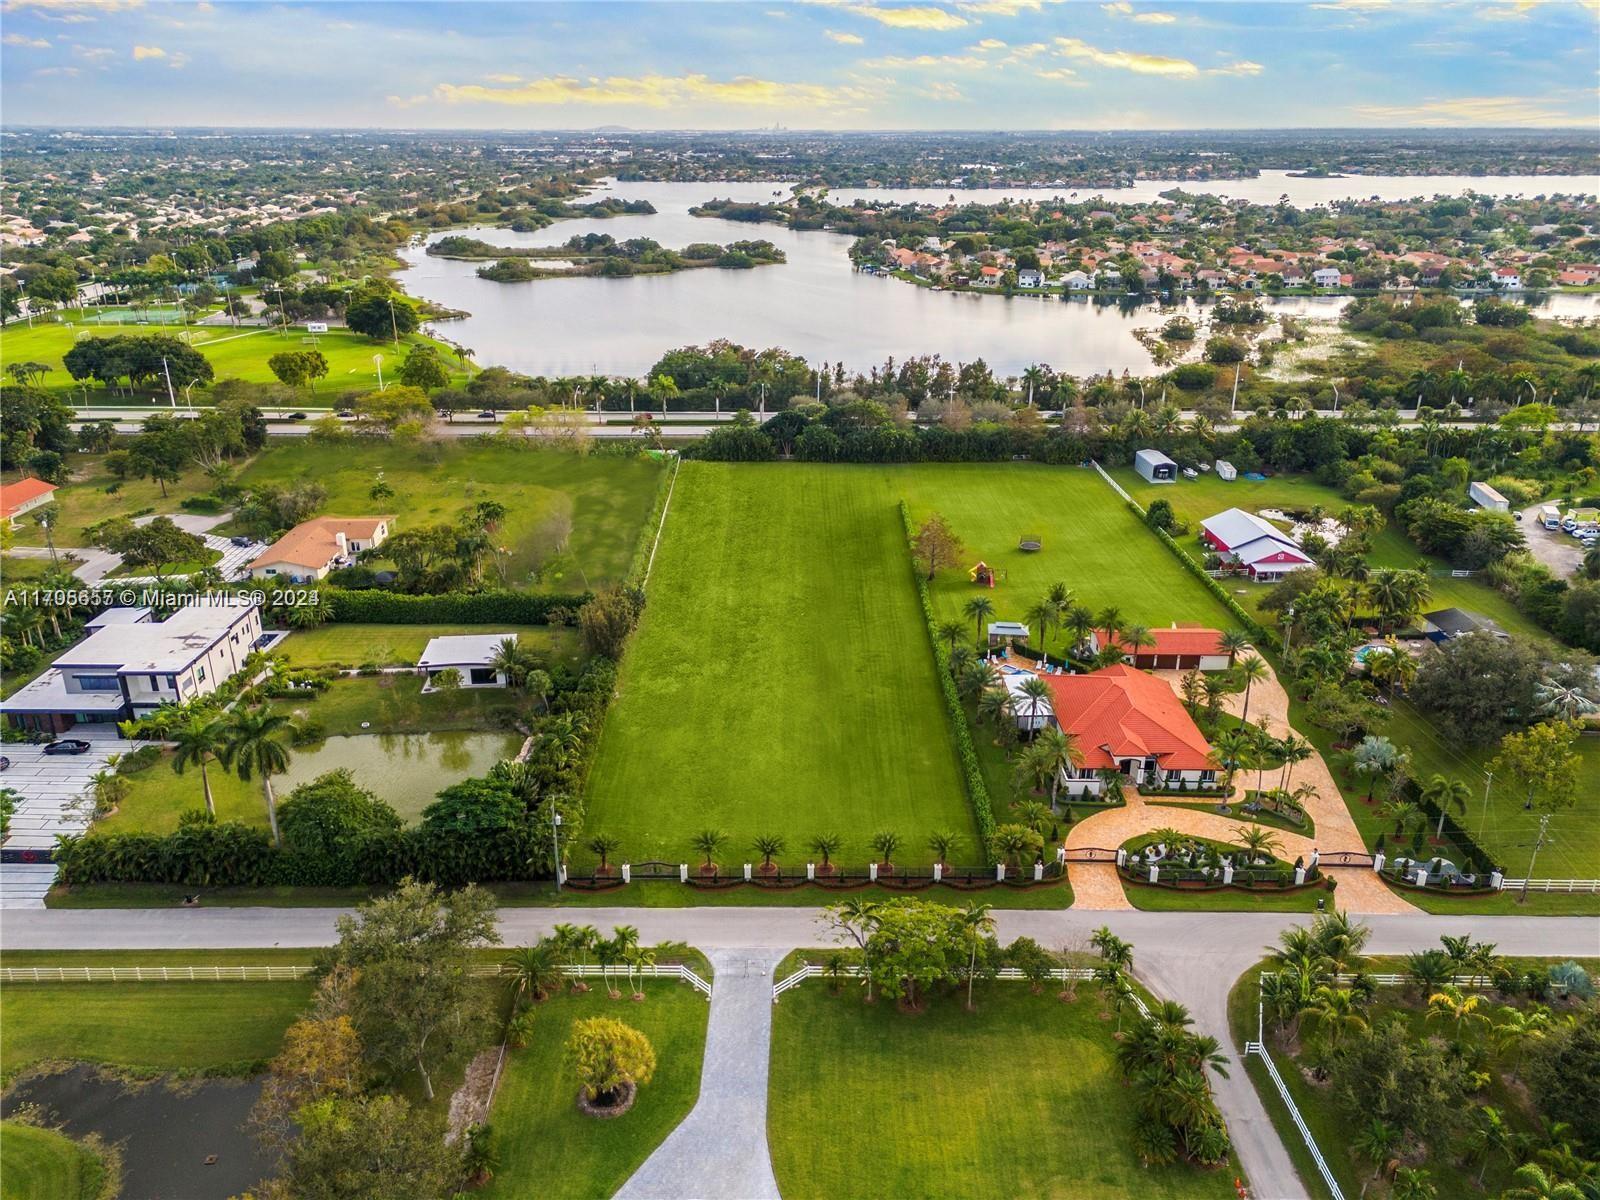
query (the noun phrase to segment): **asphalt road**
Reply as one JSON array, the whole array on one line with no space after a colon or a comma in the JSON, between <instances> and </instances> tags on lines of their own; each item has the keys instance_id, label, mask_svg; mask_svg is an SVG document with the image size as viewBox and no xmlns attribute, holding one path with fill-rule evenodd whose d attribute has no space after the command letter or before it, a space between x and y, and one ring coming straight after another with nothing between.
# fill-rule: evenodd
<instances>
[{"instance_id":1,"label":"asphalt road","mask_svg":"<svg viewBox=\"0 0 1600 1200\"><path fill-rule=\"evenodd\" d=\"M1238 1060L1244 1047L1233 1044L1227 1021L1228 990L1283 930L1305 922L1297 914L1005 911L994 913L1002 943L1026 934L1049 948L1086 948L1091 932L1103 924L1135 946L1135 973L1157 996L1179 1000L1191 1009L1197 1031L1217 1037L1235 1060L1228 1079L1213 1076L1213 1085L1255 1200L1298 1200L1306 1195L1287 1152ZM203 908L192 909L67 910L7 913L3 938L8 949L154 949L312 947L333 942L337 909ZM744 947L775 950L827 944L832 940L810 908L585 909L514 908L500 910L501 935L509 945L529 943L563 922L637 926L643 944L676 939L709 951ZM1466 934L1496 944L1500 953L1545 956L1600 955L1600 919L1577 917L1458 917L1420 914L1368 917L1370 953L1403 953L1436 946L1442 934ZM182 955L168 953L161 957L177 963Z\"/></svg>"}]
</instances>

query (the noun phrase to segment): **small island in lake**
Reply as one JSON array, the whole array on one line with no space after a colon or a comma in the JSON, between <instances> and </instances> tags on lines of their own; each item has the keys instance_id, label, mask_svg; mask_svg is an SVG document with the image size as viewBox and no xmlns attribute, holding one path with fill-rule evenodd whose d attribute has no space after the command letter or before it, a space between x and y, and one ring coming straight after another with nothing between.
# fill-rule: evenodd
<instances>
[{"instance_id":1,"label":"small island in lake","mask_svg":"<svg viewBox=\"0 0 1600 1200\"><path fill-rule=\"evenodd\" d=\"M608 234L591 233L572 237L563 245L551 247L498 247L475 238L458 235L445 236L427 247L428 255L465 260L495 260L477 269L478 277L497 282L528 282L540 279L579 276L625 277L640 274L659 274L699 268L744 269L786 262L786 255L768 240L738 241L723 245L696 242L677 250L662 246L651 239L635 238L619 242ZM536 265L542 260L571 264L558 267Z\"/></svg>"}]
</instances>

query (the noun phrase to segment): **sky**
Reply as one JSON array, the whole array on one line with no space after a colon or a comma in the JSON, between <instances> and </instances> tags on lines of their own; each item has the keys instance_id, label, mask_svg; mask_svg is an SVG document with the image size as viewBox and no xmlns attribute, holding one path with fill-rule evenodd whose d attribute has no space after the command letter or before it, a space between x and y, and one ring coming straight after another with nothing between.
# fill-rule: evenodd
<instances>
[{"instance_id":1,"label":"sky","mask_svg":"<svg viewBox=\"0 0 1600 1200\"><path fill-rule=\"evenodd\" d=\"M581 129L612 125L644 129L1133 129L1397 126L1600 126L1600 0L1279 0L1270 3L1037 0L813 0L806 2L376 2L267 3L244 0L0 0L0 115L6 125L259 126L475 129Z\"/></svg>"}]
</instances>

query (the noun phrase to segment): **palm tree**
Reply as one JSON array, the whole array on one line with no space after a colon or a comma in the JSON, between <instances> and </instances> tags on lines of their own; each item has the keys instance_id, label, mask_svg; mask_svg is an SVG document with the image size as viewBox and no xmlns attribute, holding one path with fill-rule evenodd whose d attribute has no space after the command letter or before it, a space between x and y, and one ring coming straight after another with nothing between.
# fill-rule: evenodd
<instances>
[{"instance_id":1,"label":"palm tree","mask_svg":"<svg viewBox=\"0 0 1600 1200\"><path fill-rule=\"evenodd\" d=\"M996 922L991 915L992 906L985 903L974 903L961 910L959 915L960 927L969 947L968 987L966 1007L968 1011L974 1011L973 988L976 971L976 958L985 938L994 931Z\"/></svg>"},{"instance_id":2,"label":"palm tree","mask_svg":"<svg viewBox=\"0 0 1600 1200\"><path fill-rule=\"evenodd\" d=\"M936 628L936 637L947 644L947 653L953 653L956 642L961 636L965 629L962 623L955 621L943 621Z\"/></svg>"},{"instance_id":3,"label":"palm tree","mask_svg":"<svg viewBox=\"0 0 1600 1200\"><path fill-rule=\"evenodd\" d=\"M1233 658L1237 658L1245 651L1253 648L1253 644L1246 632L1236 629L1230 629L1222 632L1219 638L1219 646Z\"/></svg>"},{"instance_id":4,"label":"palm tree","mask_svg":"<svg viewBox=\"0 0 1600 1200\"><path fill-rule=\"evenodd\" d=\"M1544 1037L1551 1023L1550 1010L1542 1005L1534 1005L1525 1011L1508 1006L1501 1010L1501 1020L1494 1030L1494 1037L1502 1051L1515 1051L1512 1074L1513 1079L1518 1078L1522 1059L1528 1044Z\"/></svg>"},{"instance_id":5,"label":"palm tree","mask_svg":"<svg viewBox=\"0 0 1600 1200\"><path fill-rule=\"evenodd\" d=\"M275 845L282 845L277 822L275 796L270 777L287 771L290 755L280 739L291 727L289 716L262 709L241 709L235 711L225 727L219 759L225 768L236 773L241 780L246 782L259 773L263 782L271 833Z\"/></svg>"},{"instance_id":6,"label":"palm tree","mask_svg":"<svg viewBox=\"0 0 1600 1200\"><path fill-rule=\"evenodd\" d=\"M1442 838L1443 824L1448 813L1452 811L1465 815L1471 791L1463 781L1448 778L1440 774L1434 774L1421 791L1422 799L1435 805L1439 812L1435 836L1436 840Z\"/></svg>"},{"instance_id":7,"label":"palm tree","mask_svg":"<svg viewBox=\"0 0 1600 1200\"><path fill-rule=\"evenodd\" d=\"M1395 1171L1390 1190L1390 1200L1435 1200L1437 1189L1432 1183L1428 1170L1419 1168L1400 1167Z\"/></svg>"},{"instance_id":8,"label":"palm tree","mask_svg":"<svg viewBox=\"0 0 1600 1200\"><path fill-rule=\"evenodd\" d=\"M613 835L599 833L591 837L587 843L587 848L599 858L598 873L604 874L609 872L609 855L617 850L620 846L620 839Z\"/></svg>"},{"instance_id":9,"label":"palm tree","mask_svg":"<svg viewBox=\"0 0 1600 1200\"><path fill-rule=\"evenodd\" d=\"M1473 1111L1473 1125L1464 1138L1469 1157L1478 1161L1479 1168L1474 1181L1481 1190L1490 1158L1498 1151L1514 1162L1520 1139L1498 1110L1492 1106L1486 1105Z\"/></svg>"},{"instance_id":10,"label":"palm tree","mask_svg":"<svg viewBox=\"0 0 1600 1200\"><path fill-rule=\"evenodd\" d=\"M840 836L834 833L823 833L815 836L810 840L809 847L812 853L822 858L822 869L826 872L831 871L831 855L838 852L842 844Z\"/></svg>"},{"instance_id":11,"label":"palm tree","mask_svg":"<svg viewBox=\"0 0 1600 1200\"><path fill-rule=\"evenodd\" d=\"M705 867L708 872L713 868L713 858L717 851L727 841L727 836L723 831L713 828L706 828L696 833L691 839L692 849L705 856Z\"/></svg>"},{"instance_id":12,"label":"palm tree","mask_svg":"<svg viewBox=\"0 0 1600 1200\"><path fill-rule=\"evenodd\" d=\"M1329 1053L1336 1051L1345 1033L1359 1033L1368 1029L1368 1022L1360 1011L1358 1001L1350 988L1337 988L1323 985L1313 995L1311 1006L1306 1011L1306 1015L1322 1030Z\"/></svg>"},{"instance_id":13,"label":"palm tree","mask_svg":"<svg viewBox=\"0 0 1600 1200\"><path fill-rule=\"evenodd\" d=\"M1307 760L1315 754L1315 746L1292 730L1278 744L1277 750L1283 761L1283 771L1280 777L1279 790L1289 792L1289 784L1294 766Z\"/></svg>"},{"instance_id":14,"label":"palm tree","mask_svg":"<svg viewBox=\"0 0 1600 1200\"><path fill-rule=\"evenodd\" d=\"M984 624L986 620L994 615L995 610L992 601L986 596L979 596L970 598L964 606L964 614L975 621L977 634L976 643L981 647L985 644L984 633Z\"/></svg>"},{"instance_id":15,"label":"palm tree","mask_svg":"<svg viewBox=\"0 0 1600 1200\"><path fill-rule=\"evenodd\" d=\"M957 689L964 699L973 699L982 695L986 690L1000 685L998 673L992 665L986 662L975 659L965 665L956 680Z\"/></svg>"},{"instance_id":16,"label":"palm tree","mask_svg":"<svg viewBox=\"0 0 1600 1200\"><path fill-rule=\"evenodd\" d=\"M526 681L529 673L533 668L528 652L520 646L516 638L508 636L498 642L488 665L494 670L505 675L508 683L513 688L521 688Z\"/></svg>"},{"instance_id":17,"label":"palm tree","mask_svg":"<svg viewBox=\"0 0 1600 1200\"><path fill-rule=\"evenodd\" d=\"M1353 1140L1352 1147L1356 1154L1374 1166L1371 1182L1376 1181L1392 1160L1402 1141L1400 1131L1375 1116L1366 1123Z\"/></svg>"},{"instance_id":18,"label":"palm tree","mask_svg":"<svg viewBox=\"0 0 1600 1200\"><path fill-rule=\"evenodd\" d=\"M1231 692L1232 686L1229 680L1221 674L1214 673L1204 676L1201 686L1205 699L1206 719L1210 726L1215 726L1221 712L1224 697Z\"/></svg>"},{"instance_id":19,"label":"palm tree","mask_svg":"<svg viewBox=\"0 0 1600 1200\"><path fill-rule=\"evenodd\" d=\"M1036 794L1044 792L1052 783L1052 770L1049 763L1049 751L1042 741L1037 740L1025 747L1017 759L1013 771L1013 786L1019 791L1026 789Z\"/></svg>"},{"instance_id":20,"label":"palm tree","mask_svg":"<svg viewBox=\"0 0 1600 1200\"><path fill-rule=\"evenodd\" d=\"M131 784L127 777L108 766L96 772L90 779L91 791L95 801L96 816L102 816L114 809L125 799L131 790Z\"/></svg>"},{"instance_id":21,"label":"palm tree","mask_svg":"<svg viewBox=\"0 0 1600 1200\"><path fill-rule=\"evenodd\" d=\"M580 969L586 967L588 954L596 948L600 941L598 930L593 925L575 926L569 923L558 923L553 928L552 935L559 957L565 962L570 962L575 956L579 961ZM573 992L585 992L588 985L582 981L581 975L574 975L572 986Z\"/></svg>"},{"instance_id":22,"label":"palm tree","mask_svg":"<svg viewBox=\"0 0 1600 1200\"><path fill-rule=\"evenodd\" d=\"M1198 670L1190 670L1181 677L1180 686L1182 700L1192 719L1197 714L1203 687L1202 676Z\"/></svg>"},{"instance_id":23,"label":"palm tree","mask_svg":"<svg viewBox=\"0 0 1600 1200\"><path fill-rule=\"evenodd\" d=\"M1030 675L1018 686L1021 697L1019 703L1030 729L1037 729L1036 722L1041 713L1053 711L1052 694L1049 685L1038 675Z\"/></svg>"},{"instance_id":24,"label":"palm tree","mask_svg":"<svg viewBox=\"0 0 1600 1200\"><path fill-rule=\"evenodd\" d=\"M989 723L999 730L1012 711L1013 703L1011 693L1005 687L989 687L980 694L976 708L978 723Z\"/></svg>"},{"instance_id":25,"label":"palm tree","mask_svg":"<svg viewBox=\"0 0 1600 1200\"><path fill-rule=\"evenodd\" d=\"M1038 647L1041 652L1046 651L1049 628L1057 616L1053 607L1047 599L1041 599L1029 608L1024 615L1025 620L1040 631Z\"/></svg>"},{"instance_id":26,"label":"palm tree","mask_svg":"<svg viewBox=\"0 0 1600 1200\"><path fill-rule=\"evenodd\" d=\"M754 850L763 856L762 871L770 871L773 867L772 858L782 853L786 847L786 840L783 836L775 834L758 835L752 843Z\"/></svg>"},{"instance_id":27,"label":"palm tree","mask_svg":"<svg viewBox=\"0 0 1600 1200\"><path fill-rule=\"evenodd\" d=\"M513 950L503 961L513 980L515 995L519 998L525 993L531 993L536 1001L543 1001L548 995L559 987L563 976L560 959L560 945L555 939L545 938L531 946Z\"/></svg>"},{"instance_id":28,"label":"palm tree","mask_svg":"<svg viewBox=\"0 0 1600 1200\"><path fill-rule=\"evenodd\" d=\"M628 972L632 1000L639 1001L645 998L642 988L642 980L646 971L655 965L656 959L654 953L648 949L635 945L624 947L622 958Z\"/></svg>"},{"instance_id":29,"label":"palm tree","mask_svg":"<svg viewBox=\"0 0 1600 1200\"><path fill-rule=\"evenodd\" d=\"M1104 632L1108 641L1116 640L1122 628L1122 615L1119 609L1113 605L1102 610L1096 617L1096 626Z\"/></svg>"},{"instance_id":30,"label":"palm tree","mask_svg":"<svg viewBox=\"0 0 1600 1200\"><path fill-rule=\"evenodd\" d=\"M1023 827L1015 825L1002 825L990 835L989 842L991 852L1006 863L1020 870L1022 856L1031 844L1028 833Z\"/></svg>"},{"instance_id":31,"label":"palm tree","mask_svg":"<svg viewBox=\"0 0 1600 1200\"><path fill-rule=\"evenodd\" d=\"M1063 620L1063 625L1073 636L1073 649L1078 650L1086 641L1089 635L1095 628L1095 618L1093 612L1083 605L1075 604L1069 607Z\"/></svg>"},{"instance_id":32,"label":"palm tree","mask_svg":"<svg viewBox=\"0 0 1600 1200\"><path fill-rule=\"evenodd\" d=\"M948 831L936 831L927 838L928 849L933 853L936 864L946 865L954 848L961 840L958 834Z\"/></svg>"},{"instance_id":33,"label":"palm tree","mask_svg":"<svg viewBox=\"0 0 1600 1200\"><path fill-rule=\"evenodd\" d=\"M1223 730L1213 739L1211 757L1224 771L1223 790L1231 794L1235 774L1252 761L1255 748L1255 737L1241 726Z\"/></svg>"},{"instance_id":34,"label":"palm tree","mask_svg":"<svg viewBox=\"0 0 1600 1200\"><path fill-rule=\"evenodd\" d=\"M1131 658L1136 661L1140 650L1154 646L1157 641L1146 626L1134 624L1127 627L1122 633L1119 639Z\"/></svg>"},{"instance_id":35,"label":"palm tree","mask_svg":"<svg viewBox=\"0 0 1600 1200\"><path fill-rule=\"evenodd\" d=\"M1056 805L1061 776L1068 769L1074 770L1082 765L1084 758L1074 735L1052 725L1038 731L1031 748L1037 750L1040 757L1040 766L1049 772L1050 804L1053 812Z\"/></svg>"},{"instance_id":36,"label":"palm tree","mask_svg":"<svg viewBox=\"0 0 1600 1200\"><path fill-rule=\"evenodd\" d=\"M1242 848L1253 858L1264 855L1270 857L1279 849L1281 842L1273 832L1255 823L1236 834L1234 843Z\"/></svg>"},{"instance_id":37,"label":"palm tree","mask_svg":"<svg viewBox=\"0 0 1600 1200\"><path fill-rule=\"evenodd\" d=\"M1243 706L1240 718L1242 723L1248 721L1249 702L1253 684L1269 677L1270 671L1263 659L1256 655L1246 658L1241 658L1235 664L1233 671L1236 682L1242 682L1244 691Z\"/></svg>"},{"instance_id":38,"label":"palm tree","mask_svg":"<svg viewBox=\"0 0 1600 1200\"><path fill-rule=\"evenodd\" d=\"M892 856L902 841L900 835L891 831L883 830L873 835L869 842L878 857L877 861L882 865L888 867L892 870Z\"/></svg>"},{"instance_id":39,"label":"palm tree","mask_svg":"<svg viewBox=\"0 0 1600 1200\"><path fill-rule=\"evenodd\" d=\"M1577 1185L1561 1180L1538 1164L1528 1162L1514 1170L1512 1177L1513 1185L1502 1194L1501 1200L1585 1200L1584 1193Z\"/></svg>"},{"instance_id":40,"label":"palm tree","mask_svg":"<svg viewBox=\"0 0 1600 1200\"><path fill-rule=\"evenodd\" d=\"M1356 775L1368 778L1367 802L1372 803L1377 782L1381 779L1392 778L1403 769L1408 759L1387 737L1367 734L1347 757L1352 770Z\"/></svg>"},{"instance_id":41,"label":"palm tree","mask_svg":"<svg viewBox=\"0 0 1600 1200\"><path fill-rule=\"evenodd\" d=\"M1384 803L1378 810L1378 815L1394 821L1394 835L1398 837L1414 830L1425 818L1425 814L1419 805L1400 797L1395 797Z\"/></svg>"},{"instance_id":42,"label":"palm tree","mask_svg":"<svg viewBox=\"0 0 1600 1200\"><path fill-rule=\"evenodd\" d=\"M198 765L201 773L206 812L214 818L216 811L207 771L207 764L219 757L225 742L225 725L219 718L194 713L184 723L169 731L169 738L175 745L172 765L175 772L182 775L190 765Z\"/></svg>"},{"instance_id":43,"label":"palm tree","mask_svg":"<svg viewBox=\"0 0 1600 1200\"><path fill-rule=\"evenodd\" d=\"M1477 995L1465 995L1454 983L1443 986L1428 999L1427 1019L1450 1020L1454 1022L1456 1038L1460 1040L1467 1027L1480 1027L1489 1024L1489 1018L1486 1013L1480 1011L1481 997Z\"/></svg>"}]
</instances>

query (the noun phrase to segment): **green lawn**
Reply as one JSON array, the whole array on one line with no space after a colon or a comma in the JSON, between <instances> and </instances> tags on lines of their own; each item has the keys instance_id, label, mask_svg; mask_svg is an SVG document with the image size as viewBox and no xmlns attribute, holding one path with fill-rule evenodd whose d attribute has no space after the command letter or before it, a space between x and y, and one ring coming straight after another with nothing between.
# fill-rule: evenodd
<instances>
[{"instance_id":1,"label":"green lawn","mask_svg":"<svg viewBox=\"0 0 1600 1200\"><path fill-rule=\"evenodd\" d=\"M997 983L979 988L977 1013L967 1013L958 997L939 993L922 1016L906 1017L890 1002L866 1006L856 988L836 997L815 980L786 993L775 1009L767 1133L782 1194L795 1200L835 1196L968 1196L1202 1198L1234 1197L1233 1172L1140 1167L1132 1146L1133 1102L1116 1069L1111 1025L1098 1019L1099 1001L1088 984L1071 1005L1057 1000L1054 987L1037 996L1024 984Z\"/></svg>"},{"instance_id":2,"label":"green lawn","mask_svg":"<svg viewBox=\"0 0 1600 1200\"><path fill-rule=\"evenodd\" d=\"M394 379L411 344L433 344L457 384L468 376L447 346L417 333L401 339L399 348L386 340L379 342L342 329L316 336L315 348L329 360L329 375L318 383L316 393L304 393L305 403L330 405L341 392L372 390L378 386L378 368L372 356L382 354L385 380ZM85 329L95 336L166 334L182 335L183 326L84 324L75 320L77 312L63 314L75 324L38 323L31 329L21 324L8 324L0 354L0 368L15 361L37 361L55 368L44 377L43 385L81 403L84 394L64 369L63 356ZM294 328L285 333L258 327L192 326L193 345L212 363L216 379L237 378L253 382L277 382L266 362L275 354L313 348L308 334ZM91 382L88 393L92 403L135 405L139 398L113 397ZM205 401L205 391L196 388L192 396L197 404ZM161 407L167 406L164 385L158 389Z\"/></svg>"},{"instance_id":3,"label":"green lawn","mask_svg":"<svg viewBox=\"0 0 1600 1200\"><path fill-rule=\"evenodd\" d=\"M134 1073L249 1074L277 1052L284 1030L298 1017L312 995L310 981L287 982L145 983L12 983L5 988L5 1038L0 1047L0 1073L7 1078L38 1063L82 1060ZM184 951L145 956L177 963L189 961ZM250 951L240 951L238 962L254 961Z\"/></svg>"},{"instance_id":4,"label":"green lawn","mask_svg":"<svg viewBox=\"0 0 1600 1200\"><path fill-rule=\"evenodd\" d=\"M1091 469L1026 464L961 464L886 468L880 472L891 490L905 497L916 525L934 511L944 514L964 544L963 568L941 572L930 588L939 619L963 619L963 605L981 592L993 602L997 619L1025 620L1025 613L1054 582L1066 582L1080 602L1097 611L1115 605L1127 622L1159 627L1176 622L1219 624L1229 622L1228 614L1197 578L1190 574ZM981 559L999 572L994 590L983 590L970 583L966 568ZM1016 548L1023 534L1042 535L1043 549L1032 554ZM1049 648L1060 648L1057 634Z\"/></svg>"},{"instance_id":5,"label":"green lawn","mask_svg":"<svg viewBox=\"0 0 1600 1200\"><path fill-rule=\"evenodd\" d=\"M515 633L521 646L531 648L552 661L575 662L579 656L577 634L569 629L544 626L336 624L294 632L274 648L274 654L282 654L293 668L333 666L354 668L368 664L380 666L408 666L416 663L430 638L441 636Z\"/></svg>"},{"instance_id":6,"label":"green lawn","mask_svg":"<svg viewBox=\"0 0 1600 1200\"><path fill-rule=\"evenodd\" d=\"M1198 537L1200 521L1233 506L1255 513L1263 508L1304 509L1320 504L1332 515L1351 503L1337 491L1304 476L1276 475L1264 481L1237 480L1226 483L1210 472L1195 480L1181 479L1173 485L1150 484L1129 468L1118 468L1110 472L1141 505L1163 497L1170 502L1176 515L1191 526L1191 533L1178 540L1199 557ZM1451 578L1448 574L1432 576L1427 610L1453 606L1487 615L1512 633L1545 640L1550 637L1498 592L1470 578ZM1423 562L1432 571L1448 571L1448 563L1424 554L1392 523L1373 537L1372 566L1412 568ZM1225 584L1248 610L1255 611L1271 585L1228 580Z\"/></svg>"},{"instance_id":7,"label":"green lawn","mask_svg":"<svg viewBox=\"0 0 1600 1200\"><path fill-rule=\"evenodd\" d=\"M157 482L130 479L121 482L104 470L102 454L69 454L70 480L53 494L53 502L60 512L53 534L57 548L85 546L84 529L114 516L139 514L149 511L166 514L178 513L180 499L207 491L210 486L199 466L186 467L179 479L162 488ZM13 532L17 545L38 546L46 545L42 529L25 517ZM8 471L4 480L9 483L18 476Z\"/></svg>"},{"instance_id":8,"label":"green lawn","mask_svg":"<svg viewBox=\"0 0 1600 1200\"><path fill-rule=\"evenodd\" d=\"M201 557L161 565L161 578L172 578L194 574L216 564L222 557L221 551L207 549ZM135 566L125 563L120 565L109 574L108 578L129 577L151 577L155 575L154 568L148 565Z\"/></svg>"},{"instance_id":9,"label":"green lawn","mask_svg":"<svg viewBox=\"0 0 1600 1200\"><path fill-rule=\"evenodd\" d=\"M663 466L651 459L580 455L497 441L428 442L413 446L389 443L315 444L295 439L270 446L239 474L244 488L314 481L327 489L328 499L320 510L324 515L396 514L399 530L452 521L480 500L496 500L510 511L494 537L505 550L506 581L514 586L525 584L536 567L548 565L540 584L547 590L585 591L624 579L643 526L654 503ZM380 476L396 494L377 502L368 494Z\"/></svg>"},{"instance_id":10,"label":"green lawn","mask_svg":"<svg viewBox=\"0 0 1600 1200\"><path fill-rule=\"evenodd\" d=\"M925 835L943 827L971 837L974 830L913 586L897 499L883 472L847 467L686 463L682 468L651 581L649 603L625 660L589 783L589 827L617 834L627 857L681 859L695 830L714 825L731 835L722 858L731 864L748 858L753 837L771 832L788 838L787 862L803 862L808 836L833 831L847 839L840 860L862 862L872 833L888 828L902 835L908 864L926 859Z\"/></svg>"},{"instance_id":11,"label":"green lawn","mask_svg":"<svg viewBox=\"0 0 1600 1200\"><path fill-rule=\"evenodd\" d=\"M115 812L95 825L96 832L115 833L145 832L160 833L176 831L181 814L204 809L202 778L196 766L179 775L171 768L172 755L167 752L153 765L126 775L131 790ZM259 776L247 783L213 763L206 768L219 821L235 820L266 827L265 795ZM286 792L279 786L280 800Z\"/></svg>"},{"instance_id":12,"label":"green lawn","mask_svg":"<svg viewBox=\"0 0 1600 1200\"><path fill-rule=\"evenodd\" d=\"M531 705L536 712L536 701L510 689L470 688L422 693L423 680L418 675L381 674L336 679L323 693L272 701L273 707L296 718L318 722L326 736L437 732L455 730L513 730L523 708Z\"/></svg>"},{"instance_id":13,"label":"green lawn","mask_svg":"<svg viewBox=\"0 0 1600 1200\"><path fill-rule=\"evenodd\" d=\"M0 557L0 581L6 588L40 579L52 569L52 562L48 557L38 558L7 555ZM69 571L76 560L63 554L61 558L61 568Z\"/></svg>"},{"instance_id":14,"label":"green lawn","mask_svg":"<svg viewBox=\"0 0 1600 1200\"><path fill-rule=\"evenodd\" d=\"M93 1150L54 1130L8 1120L0 1124L0 1156L4 1162L4 1175L0 1190L5 1200L99 1200L107 1183L105 1161Z\"/></svg>"},{"instance_id":15,"label":"green lawn","mask_svg":"<svg viewBox=\"0 0 1600 1200\"><path fill-rule=\"evenodd\" d=\"M533 1039L525 1049L510 1052L490 1117L498 1137L500 1164L492 1183L480 1194L489 1197L587 1200L612 1194L691 1110L700 1090L708 1002L686 984L652 979L645 982L645 1002L610 1001L598 985L586 994L560 996L535 1007ZM641 1087L632 1110L607 1121L588 1117L576 1109L577 1084L562 1052L573 1021L593 1016L613 1016L640 1030L651 1040L658 1061L653 1081Z\"/></svg>"}]
</instances>

